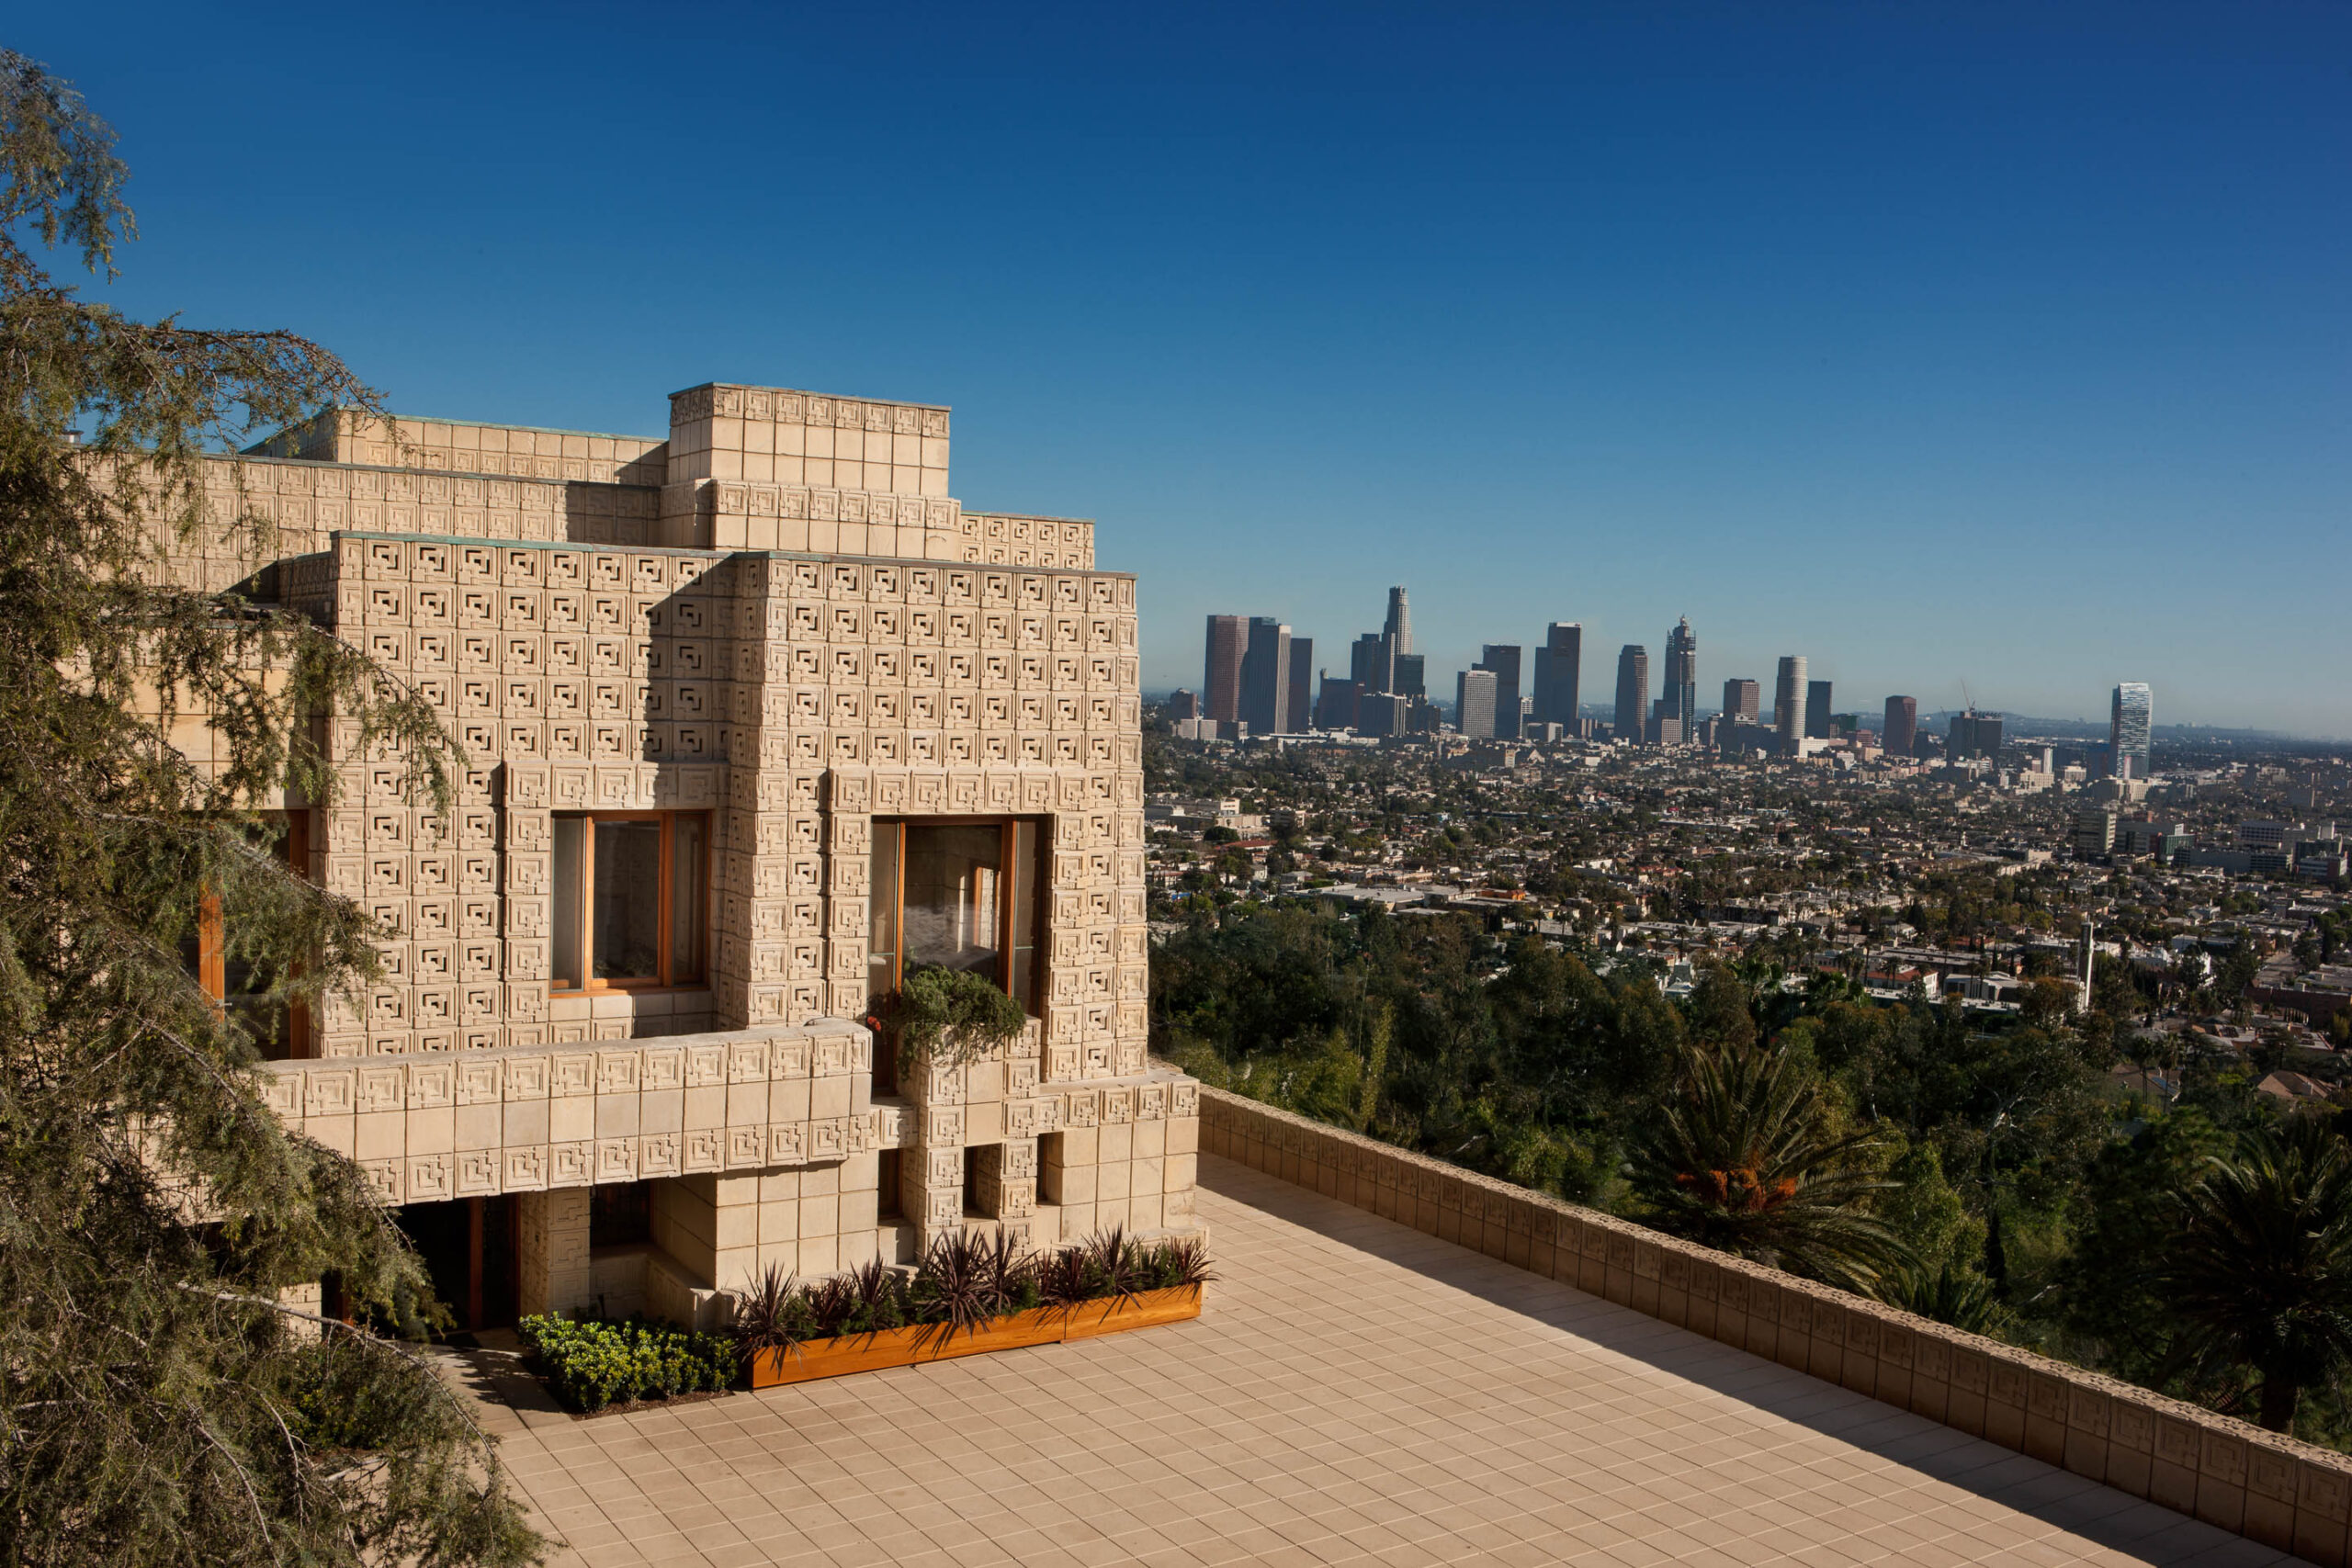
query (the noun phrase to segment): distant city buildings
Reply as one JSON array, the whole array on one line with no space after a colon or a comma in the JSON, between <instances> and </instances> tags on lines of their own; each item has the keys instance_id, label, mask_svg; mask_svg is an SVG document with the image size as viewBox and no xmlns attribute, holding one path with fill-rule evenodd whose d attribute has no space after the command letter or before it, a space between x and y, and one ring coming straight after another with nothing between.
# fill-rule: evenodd
<instances>
[{"instance_id":1,"label":"distant city buildings","mask_svg":"<svg viewBox=\"0 0 2352 1568\"><path fill-rule=\"evenodd\" d=\"M1455 726L1457 732L1467 738L1490 739L1497 736L1498 678L1493 671L1478 668L1462 671L1457 676Z\"/></svg>"},{"instance_id":2,"label":"distant city buildings","mask_svg":"<svg viewBox=\"0 0 2352 1568\"><path fill-rule=\"evenodd\" d=\"M1237 615L1211 615L1207 617L1207 640L1203 688L1204 717L1221 723L1237 723L1240 718L1242 666L1248 634L1246 618Z\"/></svg>"},{"instance_id":3,"label":"distant city buildings","mask_svg":"<svg viewBox=\"0 0 2352 1568\"><path fill-rule=\"evenodd\" d=\"M1837 713L1833 682L1810 678L1806 655L1780 658L1769 713L1758 680L1724 679L1721 710L1702 720L1698 705L1698 639L1687 615L1679 617L1665 638L1660 683L1653 698L1647 645L1624 643L1619 658L1611 723L1587 718L1580 705L1583 624L1549 622L1540 645L1483 642L1476 660L1454 675L1452 715L1430 702L1425 656L1414 649L1408 590L1390 587L1383 628L1351 639L1346 677L1313 667L1314 641L1272 616L1209 615L1202 690L1176 694L1168 714L1183 736L1227 739L1323 730L1373 738L1452 731L1466 739L1558 743L1609 734L1632 745L1675 746L1697 742L1726 757L1815 758L1841 770L1881 761L1916 773L1917 761L1962 764L1984 781L1983 763L2002 758L2004 716L1970 708L1951 716L1943 737L1922 732L1916 697L1886 696L1883 727L1873 735L1871 713ZM2112 779L2145 786L2151 773L2152 702L2147 683L2126 682L2114 686L2109 739L2075 741L2015 761L2019 787L2060 791ZM1995 786L2012 787L2005 773Z\"/></svg>"},{"instance_id":4,"label":"distant city buildings","mask_svg":"<svg viewBox=\"0 0 2352 1568\"><path fill-rule=\"evenodd\" d=\"M1408 603L1406 588L1396 584L1389 590L1387 612L1382 634L1397 654L1408 654L1413 651Z\"/></svg>"},{"instance_id":5,"label":"distant city buildings","mask_svg":"<svg viewBox=\"0 0 2352 1568\"><path fill-rule=\"evenodd\" d=\"M2112 693L2109 745L2113 776L2144 780L2152 775L2153 689L2145 682L2129 682L2117 684Z\"/></svg>"},{"instance_id":6,"label":"distant city buildings","mask_svg":"<svg viewBox=\"0 0 2352 1568\"><path fill-rule=\"evenodd\" d=\"M1614 725L1617 738L1639 743L1645 737L1648 681L1648 656L1645 645L1628 644L1622 649L1618 667Z\"/></svg>"},{"instance_id":7,"label":"distant city buildings","mask_svg":"<svg viewBox=\"0 0 2352 1568\"><path fill-rule=\"evenodd\" d=\"M2000 714L1980 714L1973 706L1950 719L1945 756L1951 761L1975 758L1996 759L2002 743L2003 717Z\"/></svg>"},{"instance_id":8,"label":"distant city buildings","mask_svg":"<svg viewBox=\"0 0 2352 1568\"><path fill-rule=\"evenodd\" d=\"M1310 725L1314 673L1312 638L1292 636L1289 641L1286 656L1286 688L1281 733L1306 730Z\"/></svg>"},{"instance_id":9,"label":"distant city buildings","mask_svg":"<svg viewBox=\"0 0 2352 1568\"><path fill-rule=\"evenodd\" d=\"M1521 677L1522 649L1517 645L1487 644L1483 647L1481 659L1472 669L1494 676L1492 727L1487 733L1497 738L1514 739L1518 738L1521 710ZM1461 732L1471 733L1465 727Z\"/></svg>"},{"instance_id":10,"label":"distant city buildings","mask_svg":"<svg viewBox=\"0 0 2352 1568\"><path fill-rule=\"evenodd\" d=\"M1291 627L1270 617L1250 617L1242 663L1240 718L1253 735L1269 735L1285 733L1291 681Z\"/></svg>"},{"instance_id":11,"label":"distant city buildings","mask_svg":"<svg viewBox=\"0 0 2352 1568\"><path fill-rule=\"evenodd\" d=\"M1917 703L1913 697L1906 695L1891 695L1885 699L1882 743L1884 752L1891 756L1909 756L1917 750Z\"/></svg>"},{"instance_id":12,"label":"distant city buildings","mask_svg":"<svg viewBox=\"0 0 2352 1568\"><path fill-rule=\"evenodd\" d=\"M1544 644L1535 650L1533 678L1533 718L1540 724L1557 724L1572 734L1578 722L1580 648L1582 628L1579 623L1550 623Z\"/></svg>"},{"instance_id":13,"label":"distant city buildings","mask_svg":"<svg viewBox=\"0 0 2352 1568\"><path fill-rule=\"evenodd\" d=\"M1787 656L1781 659L1777 673L1774 726L1783 752L1793 755L1801 750L1800 743L1806 734L1805 707L1808 692L1807 661L1804 656Z\"/></svg>"},{"instance_id":14,"label":"distant city buildings","mask_svg":"<svg viewBox=\"0 0 2352 1568\"><path fill-rule=\"evenodd\" d=\"M1660 717L1677 719L1681 727L1681 739L1689 737L1697 721L1696 693L1696 638L1685 615L1669 633L1666 645Z\"/></svg>"},{"instance_id":15,"label":"distant city buildings","mask_svg":"<svg viewBox=\"0 0 2352 1568\"><path fill-rule=\"evenodd\" d=\"M1354 730L1360 728L1361 707L1364 686L1356 679L1341 679L1326 674L1322 678L1314 716L1314 727L1326 731Z\"/></svg>"}]
</instances>

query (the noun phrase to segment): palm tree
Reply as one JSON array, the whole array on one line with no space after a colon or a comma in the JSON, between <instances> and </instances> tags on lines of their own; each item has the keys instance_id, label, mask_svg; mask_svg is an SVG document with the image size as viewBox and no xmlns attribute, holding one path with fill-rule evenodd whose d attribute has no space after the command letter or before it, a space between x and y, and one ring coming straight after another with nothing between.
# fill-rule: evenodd
<instances>
[{"instance_id":1,"label":"palm tree","mask_svg":"<svg viewBox=\"0 0 2352 1568\"><path fill-rule=\"evenodd\" d=\"M1707 1246L1849 1289L1864 1292L1909 1260L1899 1238L1868 1210L1872 1195L1894 1186L1871 1171L1862 1157L1873 1145L1866 1133L1841 1134L1819 1079L1781 1048L1752 1043L1741 1046L1687 1048L1674 1099L1635 1152L1634 1187L1656 1227Z\"/></svg>"},{"instance_id":2,"label":"palm tree","mask_svg":"<svg viewBox=\"0 0 2352 1568\"><path fill-rule=\"evenodd\" d=\"M2352 1359L2352 1149L2324 1114L2293 1114L2280 1129L2247 1137L2235 1157L2213 1159L2204 1177L2183 1195L2184 1226L2178 1241L2154 1272L2185 1325L2175 1363L2211 1372L2251 1367L2259 1380L2259 1422L2272 1430L2290 1430L2303 1389L2335 1379Z\"/></svg>"}]
</instances>

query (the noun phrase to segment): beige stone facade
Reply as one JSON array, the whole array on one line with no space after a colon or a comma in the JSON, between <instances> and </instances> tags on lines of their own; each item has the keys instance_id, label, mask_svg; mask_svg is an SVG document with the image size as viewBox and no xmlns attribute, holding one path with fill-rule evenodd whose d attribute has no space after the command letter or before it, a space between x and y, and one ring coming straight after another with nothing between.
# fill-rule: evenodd
<instances>
[{"instance_id":1,"label":"beige stone facade","mask_svg":"<svg viewBox=\"0 0 2352 1568\"><path fill-rule=\"evenodd\" d=\"M470 762L446 818L408 796L399 759L361 755L356 725L329 725L345 791L332 810L291 801L308 874L366 905L395 936L379 988L325 1005L266 1077L272 1105L361 1164L390 1204L500 1203L490 1247L512 1251L519 1310L642 1309L702 1320L766 1267L821 1275L878 1257L901 1262L957 1226L999 1227L1038 1244L1121 1224L1141 1233L1192 1230L1198 1086L1147 1064L1145 893L1135 581L1094 569L1091 523L967 511L947 492L948 410L760 388L707 385L673 395L666 440L331 412L215 468L221 515L242 502L277 525L277 559L260 564L219 544L175 561L187 582L276 596L364 649L435 707ZM1021 995L1033 1019L1012 1047L900 1086L864 1021L903 964L922 961L942 942ZM627 1240L598 1247L591 1214L634 1213Z\"/></svg>"}]
</instances>

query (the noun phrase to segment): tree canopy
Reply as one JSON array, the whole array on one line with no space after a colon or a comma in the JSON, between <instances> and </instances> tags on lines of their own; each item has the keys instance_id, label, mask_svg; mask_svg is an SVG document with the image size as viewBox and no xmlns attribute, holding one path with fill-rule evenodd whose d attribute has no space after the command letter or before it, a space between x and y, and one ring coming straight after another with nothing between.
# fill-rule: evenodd
<instances>
[{"instance_id":1,"label":"tree canopy","mask_svg":"<svg viewBox=\"0 0 2352 1568\"><path fill-rule=\"evenodd\" d=\"M14 1563L514 1563L538 1550L465 1404L411 1348L360 1324L413 1322L430 1295L421 1269L353 1164L284 1126L256 1094L253 1032L197 984L181 946L216 911L230 947L284 1000L360 987L379 971L372 922L270 853L271 807L331 802L347 767L371 756L400 759L418 799L446 804L457 757L427 708L334 637L254 592L206 591L173 568L199 533L267 560L271 529L249 506L208 509L205 467L264 431L336 404L378 408L376 398L334 355L288 332L209 330L127 318L50 275L58 253L107 279L135 231L113 133L67 85L25 57L0 51L0 1562ZM290 1308L280 1292L333 1275L357 1325ZM356 750L329 758L321 742L327 718Z\"/></svg>"}]
</instances>

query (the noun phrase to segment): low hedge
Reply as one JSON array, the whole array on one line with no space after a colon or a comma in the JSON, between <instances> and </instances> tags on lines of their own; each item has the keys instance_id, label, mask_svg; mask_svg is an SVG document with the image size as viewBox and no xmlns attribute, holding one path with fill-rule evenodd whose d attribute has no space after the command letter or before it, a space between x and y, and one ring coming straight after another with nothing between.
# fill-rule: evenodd
<instances>
[{"instance_id":1,"label":"low hedge","mask_svg":"<svg viewBox=\"0 0 2352 1568\"><path fill-rule=\"evenodd\" d=\"M687 1331L637 1316L624 1321L572 1320L540 1314L521 1319L517 1335L537 1354L551 1389L561 1403L578 1411L594 1412L615 1403L667 1398L692 1393L724 1390L736 1381L741 1361L735 1341L722 1335Z\"/></svg>"}]
</instances>

